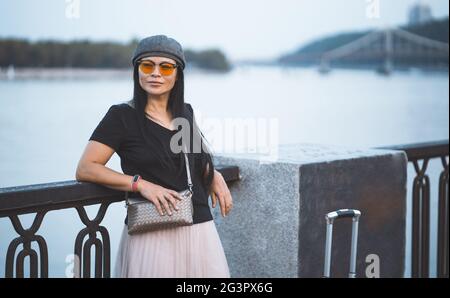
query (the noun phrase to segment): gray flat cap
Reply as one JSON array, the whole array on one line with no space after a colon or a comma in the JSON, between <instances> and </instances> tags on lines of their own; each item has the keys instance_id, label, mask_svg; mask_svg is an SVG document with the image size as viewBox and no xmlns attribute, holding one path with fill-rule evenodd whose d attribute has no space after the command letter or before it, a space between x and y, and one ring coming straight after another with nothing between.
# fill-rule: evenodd
<instances>
[{"instance_id":1,"label":"gray flat cap","mask_svg":"<svg viewBox=\"0 0 450 298\"><path fill-rule=\"evenodd\" d=\"M140 59L145 57L154 56L160 56L173 59L184 69L186 64L184 53L182 47L176 40L165 35L155 35L142 39L139 43L133 55L132 61L133 65Z\"/></svg>"}]
</instances>

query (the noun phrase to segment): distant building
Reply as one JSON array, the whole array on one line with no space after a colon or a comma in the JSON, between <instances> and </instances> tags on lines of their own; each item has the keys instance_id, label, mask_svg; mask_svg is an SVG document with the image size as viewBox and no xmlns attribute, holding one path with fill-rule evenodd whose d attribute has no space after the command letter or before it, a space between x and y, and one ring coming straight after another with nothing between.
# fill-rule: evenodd
<instances>
[{"instance_id":1,"label":"distant building","mask_svg":"<svg viewBox=\"0 0 450 298\"><path fill-rule=\"evenodd\" d=\"M430 21L433 19L431 10L430 6L427 5L420 2L411 7L411 8L409 12L409 25L416 25L425 23Z\"/></svg>"}]
</instances>

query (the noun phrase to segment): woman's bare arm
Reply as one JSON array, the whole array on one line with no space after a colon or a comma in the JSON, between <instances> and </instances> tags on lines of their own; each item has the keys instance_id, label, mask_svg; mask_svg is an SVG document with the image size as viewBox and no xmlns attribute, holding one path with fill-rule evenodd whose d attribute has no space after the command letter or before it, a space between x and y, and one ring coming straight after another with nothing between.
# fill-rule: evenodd
<instances>
[{"instance_id":1,"label":"woman's bare arm","mask_svg":"<svg viewBox=\"0 0 450 298\"><path fill-rule=\"evenodd\" d=\"M79 181L89 182L101 184L113 189L125 191L131 191L131 186L132 176L117 172L105 166L115 151L108 146L96 141L89 141L78 164L76 172L76 180Z\"/></svg>"},{"instance_id":2,"label":"woman's bare arm","mask_svg":"<svg viewBox=\"0 0 450 298\"><path fill-rule=\"evenodd\" d=\"M78 164L76 172L76 180L101 184L113 189L132 192L131 187L132 176L117 172L105 166L115 151L108 146L96 141L89 141L89 142ZM178 210L177 201L182 199L180 195L175 191L163 187L145 180L141 179L137 185L137 191L144 197L153 202L161 215L166 212L171 216L173 209Z\"/></svg>"}]
</instances>

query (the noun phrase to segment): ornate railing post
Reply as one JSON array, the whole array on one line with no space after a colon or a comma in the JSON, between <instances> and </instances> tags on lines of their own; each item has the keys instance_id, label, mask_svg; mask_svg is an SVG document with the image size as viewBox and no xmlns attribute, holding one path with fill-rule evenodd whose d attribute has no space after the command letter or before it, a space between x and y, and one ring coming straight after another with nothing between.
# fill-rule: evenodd
<instances>
[{"instance_id":1,"label":"ornate railing post","mask_svg":"<svg viewBox=\"0 0 450 298\"><path fill-rule=\"evenodd\" d=\"M429 277L430 232L430 179L426 172L429 161L433 158L440 158L442 162L443 170L440 175L439 180L438 216L437 249L437 277L449 277L448 271L449 263L448 253L449 247L448 243L449 225L448 214L449 210L448 187L448 163L446 159L449 155L449 141L446 140L431 142L392 146L386 148L405 151L409 161L413 164L416 174L413 182L412 197L412 232L411 277ZM422 167L419 166L419 160L423 160Z\"/></svg>"},{"instance_id":2,"label":"ornate railing post","mask_svg":"<svg viewBox=\"0 0 450 298\"><path fill-rule=\"evenodd\" d=\"M413 161L414 166L417 176L414 178L412 196L412 248L412 277L429 277L429 231L430 221L429 217L430 207L430 180L426 172L429 159L425 158L423 161L422 168L420 168L417 160Z\"/></svg>"},{"instance_id":3,"label":"ornate railing post","mask_svg":"<svg viewBox=\"0 0 450 298\"><path fill-rule=\"evenodd\" d=\"M39 259L40 275L43 278L48 277L48 252L46 243L43 237L36 234L41 224L46 212L42 211L37 213L32 225L29 229L24 229L17 215L10 215L9 217L15 230L20 236L14 239L8 247L5 268L5 275L8 279L14 277L14 263L16 263L15 277L24 278L24 260L28 255L30 259L30 277L37 278L38 277L38 261ZM31 248L31 243L35 241L38 243L40 255L39 256L35 250ZM15 256L17 248L21 244L23 245L23 249L17 254L17 259Z\"/></svg>"},{"instance_id":4,"label":"ornate railing post","mask_svg":"<svg viewBox=\"0 0 450 298\"><path fill-rule=\"evenodd\" d=\"M74 251L75 251L75 277L81 277L90 278L91 268L91 249L93 245L95 248L95 278L106 277L110 277L110 241L108 231L104 226L100 226L100 224L103 219L110 202L105 202L100 205L99 210L94 220L90 221L83 206L76 207L81 220L86 227L79 232L76 238ZM83 241L87 234L89 237L83 246ZM102 240L96 237L97 232L100 233ZM83 275L81 275L81 268L83 268Z\"/></svg>"},{"instance_id":5,"label":"ornate railing post","mask_svg":"<svg viewBox=\"0 0 450 298\"><path fill-rule=\"evenodd\" d=\"M437 271L437 277L449 277L449 166L444 155L441 159L443 167L444 168L440 175L439 184L439 205L438 231L437 262L438 266Z\"/></svg>"}]
</instances>

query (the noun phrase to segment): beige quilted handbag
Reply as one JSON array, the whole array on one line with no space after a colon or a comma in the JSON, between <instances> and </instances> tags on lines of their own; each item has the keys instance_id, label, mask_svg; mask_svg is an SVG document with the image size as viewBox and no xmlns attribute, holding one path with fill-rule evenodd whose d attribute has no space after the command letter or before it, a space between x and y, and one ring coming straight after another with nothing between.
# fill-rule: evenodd
<instances>
[{"instance_id":1,"label":"beige quilted handbag","mask_svg":"<svg viewBox=\"0 0 450 298\"><path fill-rule=\"evenodd\" d=\"M181 226L193 225L193 206L192 197L193 196L191 175L187 155L184 151L183 153L185 160L187 175L188 189L178 192L183 199L177 203L178 210L173 210L172 215L168 215L166 211L164 215L160 215L160 214L153 203L144 198L128 198L128 192L126 192L126 201L128 220L128 233L133 234L170 228Z\"/></svg>"}]
</instances>

